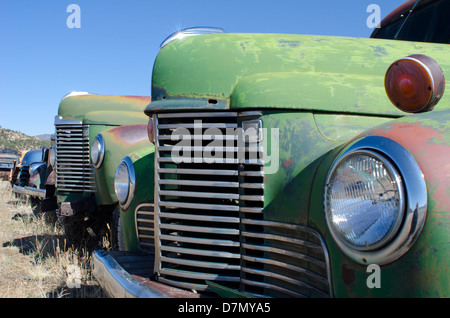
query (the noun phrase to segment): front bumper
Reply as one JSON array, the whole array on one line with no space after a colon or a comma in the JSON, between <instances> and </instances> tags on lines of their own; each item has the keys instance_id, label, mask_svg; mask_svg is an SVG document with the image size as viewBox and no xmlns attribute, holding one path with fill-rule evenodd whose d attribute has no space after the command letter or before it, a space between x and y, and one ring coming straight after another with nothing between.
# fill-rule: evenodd
<instances>
[{"instance_id":1,"label":"front bumper","mask_svg":"<svg viewBox=\"0 0 450 318\"><path fill-rule=\"evenodd\" d=\"M44 189L39 189L30 187L26 187L14 185L13 190L13 192L18 193L16 194L29 195L34 197L45 198L46 198L46 190Z\"/></svg>"},{"instance_id":2,"label":"front bumper","mask_svg":"<svg viewBox=\"0 0 450 318\"><path fill-rule=\"evenodd\" d=\"M92 256L93 262L93 271L94 277L98 280L104 291L109 297L116 298L197 298L202 297L198 294L167 286L163 284L153 281L143 275L133 273L133 269L128 266L132 265L148 263L153 263L153 259L150 255L115 251L107 251L100 249L94 251ZM123 269L127 266L127 270Z\"/></svg>"}]
</instances>

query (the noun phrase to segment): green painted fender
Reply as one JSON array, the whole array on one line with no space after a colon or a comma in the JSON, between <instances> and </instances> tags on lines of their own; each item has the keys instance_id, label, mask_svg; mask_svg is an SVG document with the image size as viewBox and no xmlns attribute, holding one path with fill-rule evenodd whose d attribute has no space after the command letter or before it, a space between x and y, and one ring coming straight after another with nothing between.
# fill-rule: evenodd
<instances>
[{"instance_id":1,"label":"green painted fender","mask_svg":"<svg viewBox=\"0 0 450 318\"><path fill-rule=\"evenodd\" d=\"M333 294L338 297L450 297L449 263L450 255L449 245L450 241L450 166L447 161L450 156L450 134L448 129L450 122L450 111L444 110L408 116L379 125L362 133L348 142L346 146L337 148L325 156L315 176L312 191L309 213L309 226L319 231L326 243L331 263ZM368 265L357 264L343 253L334 241L326 224L323 199L326 179L329 170L336 157L356 141L368 136L379 136L388 138L402 145L414 158L422 171L426 185L428 202L425 224L417 239L408 252L393 262L380 266L381 288L371 288L367 287L368 271Z\"/></svg>"},{"instance_id":2,"label":"green painted fender","mask_svg":"<svg viewBox=\"0 0 450 318\"><path fill-rule=\"evenodd\" d=\"M97 187L96 199L98 205L113 205L118 203L114 188L114 177L118 166L123 158L128 155L136 160L139 158L139 151L149 152L154 150L153 145L149 142L147 132L147 124L136 124L134 125L126 125L111 128L100 133L103 138L105 147L103 162L99 168L96 168L95 174Z\"/></svg>"},{"instance_id":3,"label":"green painted fender","mask_svg":"<svg viewBox=\"0 0 450 318\"><path fill-rule=\"evenodd\" d=\"M129 251L138 251L138 245L135 214L136 208L143 203L150 204L154 203L154 145L147 140L147 145L127 155L133 163L136 179L136 186L134 195L130 205L125 209L121 208L120 219L122 227L125 249Z\"/></svg>"}]
</instances>

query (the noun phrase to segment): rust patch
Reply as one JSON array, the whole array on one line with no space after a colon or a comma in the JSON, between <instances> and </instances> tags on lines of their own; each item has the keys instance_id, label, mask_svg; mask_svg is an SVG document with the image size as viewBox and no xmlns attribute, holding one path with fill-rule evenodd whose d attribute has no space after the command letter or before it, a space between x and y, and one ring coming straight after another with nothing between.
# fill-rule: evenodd
<instances>
[{"instance_id":1,"label":"rust patch","mask_svg":"<svg viewBox=\"0 0 450 318\"><path fill-rule=\"evenodd\" d=\"M151 97L143 96L133 96L125 95L121 95L120 94L119 99L132 100L136 101L140 101L144 103L150 103L151 101Z\"/></svg>"},{"instance_id":2,"label":"rust patch","mask_svg":"<svg viewBox=\"0 0 450 318\"><path fill-rule=\"evenodd\" d=\"M450 187L450 178L448 178L450 171L450 163L447 158L450 158L450 145L448 140L445 135L449 132L444 132L425 125L419 122L409 123L400 122L391 124L382 128L371 131L369 135L385 136L397 142L407 149L416 159L424 175L428 188L429 193L432 193L432 199L436 209L447 212L450 208L450 198L447 192Z\"/></svg>"},{"instance_id":3,"label":"rust patch","mask_svg":"<svg viewBox=\"0 0 450 318\"><path fill-rule=\"evenodd\" d=\"M283 161L283 163L284 167L288 168L292 166L293 162L293 160L294 159L290 158L287 160Z\"/></svg>"},{"instance_id":4,"label":"rust patch","mask_svg":"<svg viewBox=\"0 0 450 318\"><path fill-rule=\"evenodd\" d=\"M156 291L158 291L172 298L203 298L204 296L200 294L191 292L177 288L172 287L155 281L153 281L148 278L137 275L132 275L133 277L142 283L146 285L152 289Z\"/></svg>"},{"instance_id":5,"label":"rust patch","mask_svg":"<svg viewBox=\"0 0 450 318\"><path fill-rule=\"evenodd\" d=\"M147 126L148 125L142 124L138 125L126 125L117 127L110 130L110 132L114 139L122 143L129 144L133 144L145 141L148 141Z\"/></svg>"}]
</instances>

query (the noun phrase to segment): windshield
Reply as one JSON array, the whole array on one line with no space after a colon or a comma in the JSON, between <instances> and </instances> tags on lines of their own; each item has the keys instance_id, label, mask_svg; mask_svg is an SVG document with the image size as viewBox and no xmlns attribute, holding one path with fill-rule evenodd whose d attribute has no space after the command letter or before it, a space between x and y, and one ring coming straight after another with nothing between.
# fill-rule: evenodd
<instances>
[{"instance_id":1,"label":"windshield","mask_svg":"<svg viewBox=\"0 0 450 318\"><path fill-rule=\"evenodd\" d=\"M446 0L436 1L424 1L416 6L408 18L408 12L404 13L404 18L396 19L379 29L375 31L372 37L379 38L426 42L441 43L450 43L450 1Z\"/></svg>"}]
</instances>

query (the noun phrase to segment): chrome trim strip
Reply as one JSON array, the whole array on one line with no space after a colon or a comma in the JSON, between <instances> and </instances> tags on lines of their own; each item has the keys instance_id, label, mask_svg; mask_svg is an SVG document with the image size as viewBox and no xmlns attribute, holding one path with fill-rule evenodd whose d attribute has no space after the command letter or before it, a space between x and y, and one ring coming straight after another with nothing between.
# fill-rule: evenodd
<instances>
[{"instance_id":1,"label":"chrome trim strip","mask_svg":"<svg viewBox=\"0 0 450 318\"><path fill-rule=\"evenodd\" d=\"M222 205L204 204L190 203L168 202L160 201L158 205L170 208L186 208L191 209L210 210L231 211L239 211L239 207L238 206L230 205ZM159 217L163 217L162 212Z\"/></svg>"},{"instance_id":2,"label":"chrome trim strip","mask_svg":"<svg viewBox=\"0 0 450 318\"><path fill-rule=\"evenodd\" d=\"M34 197L45 198L46 198L46 190L44 189L40 189L29 187L24 187L16 185L14 185L13 190L13 192L18 193L16 194L29 195Z\"/></svg>"},{"instance_id":3,"label":"chrome trim strip","mask_svg":"<svg viewBox=\"0 0 450 318\"><path fill-rule=\"evenodd\" d=\"M54 121L54 125L82 125L82 121L72 120L67 120L62 118L61 116L57 115L56 114Z\"/></svg>"},{"instance_id":4,"label":"chrome trim strip","mask_svg":"<svg viewBox=\"0 0 450 318\"><path fill-rule=\"evenodd\" d=\"M192 124L162 124L158 126L158 129L168 129L189 128L194 129L197 128L203 128L201 129L210 128L238 128L237 124L216 124L204 123L200 122L199 124L196 123Z\"/></svg>"},{"instance_id":5,"label":"chrome trim strip","mask_svg":"<svg viewBox=\"0 0 450 318\"><path fill-rule=\"evenodd\" d=\"M288 263L279 261L266 258L256 257L252 256L244 255L242 259L254 262L258 262L262 264L274 265L279 267L286 268L293 271L304 274L312 278L320 281L323 283L327 284L329 282L326 278L319 275L307 269L297 266L289 264Z\"/></svg>"},{"instance_id":6,"label":"chrome trim strip","mask_svg":"<svg viewBox=\"0 0 450 318\"><path fill-rule=\"evenodd\" d=\"M305 282L282 275L262 270L256 270L243 267L242 270L243 271L248 273L257 275L261 275L265 277L269 277L277 279L282 281L289 282L290 284L298 286L306 289L307 290L320 295L322 297L328 297L328 295L322 291L316 288L312 285Z\"/></svg>"},{"instance_id":7,"label":"chrome trim strip","mask_svg":"<svg viewBox=\"0 0 450 318\"><path fill-rule=\"evenodd\" d=\"M287 294L293 297L300 298L307 298L307 296L302 294L296 293L290 290L272 284L264 283L246 279L241 279L241 282L245 284L246 285L255 286L267 289L271 289L279 292ZM258 297L266 297L262 295Z\"/></svg>"},{"instance_id":8,"label":"chrome trim strip","mask_svg":"<svg viewBox=\"0 0 450 318\"><path fill-rule=\"evenodd\" d=\"M115 298L168 298L168 296L143 284L134 278L120 266L114 258L109 255L103 250L95 250L92 255L93 261L93 273L95 277L100 283L100 284L110 297Z\"/></svg>"},{"instance_id":9,"label":"chrome trim strip","mask_svg":"<svg viewBox=\"0 0 450 318\"><path fill-rule=\"evenodd\" d=\"M218 228L206 227L192 226L180 225L166 224L162 224L158 227L161 229L177 230L184 231L203 233L215 234L234 235L239 235L239 230L235 229Z\"/></svg>"},{"instance_id":10,"label":"chrome trim strip","mask_svg":"<svg viewBox=\"0 0 450 318\"><path fill-rule=\"evenodd\" d=\"M228 199L232 199L239 200L240 198L239 194L235 194L229 193L231 194L224 193L202 192L177 191L167 190L160 190L160 195L176 196L181 197L189 197L204 198L208 197L209 198Z\"/></svg>"},{"instance_id":11,"label":"chrome trim strip","mask_svg":"<svg viewBox=\"0 0 450 318\"><path fill-rule=\"evenodd\" d=\"M262 245L256 245L243 243L242 246L243 248L255 250L260 251L275 253L292 257L292 258L304 260L310 263L320 267L324 268L326 267L326 263L324 261L318 260L306 254L291 251L287 249L276 248Z\"/></svg>"},{"instance_id":12,"label":"chrome trim strip","mask_svg":"<svg viewBox=\"0 0 450 318\"><path fill-rule=\"evenodd\" d=\"M154 164L154 185L155 183L154 190L154 238L155 250L154 273L159 275L161 268L162 261L161 259L162 255L160 237L161 232L160 229L161 225L161 221L159 216L160 212L159 204L160 198L159 199L160 185L160 180L158 172L160 168L160 157L158 149L160 146L159 132L158 125L158 116L154 113L153 117L155 141Z\"/></svg>"},{"instance_id":13,"label":"chrome trim strip","mask_svg":"<svg viewBox=\"0 0 450 318\"><path fill-rule=\"evenodd\" d=\"M227 270L240 270L240 265L232 265L225 263L211 262L199 261L183 259L176 259L176 263L178 264L191 266L205 268L209 268ZM161 258L163 262L172 262L173 260L167 257L162 256L164 257Z\"/></svg>"},{"instance_id":14,"label":"chrome trim strip","mask_svg":"<svg viewBox=\"0 0 450 318\"><path fill-rule=\"evenodd\" d=\"M162 168L158 171L161 173L169 173L184 174L205 175L220 175L233 176L237 176L239 171L235 170L218 170L198 169L174 169Z\"/></svg>"},{"instance_id":15,"label":"chrome trim strip","mask_svg":"<svg viewBox=\"0 0 450 318\"><path fill-rule=\"evenodd\" d=\"M196 118L217 117L236 117L238 113L234 112L189 112L181 113L175 112L177 113L164 113L158 114L159 119L160 118L185 118L192 117Z\"/></svg>"},{"instance_id":16,"label":"chrome trim strip","mask_svg":"<svg viewBox=\"0 0 450 318\"><path fill-rule=\"evenodd\" d=\"M236 259L240 259L240 253L234 253L218 251L206 250L194 249L188 248L163 246L162 249L163 250L177 253L188 254L205 256L216 257L225 258L229 259L232 258ZM174 260L175 264L177 262L177 258L175 258Z\"/></svg>"},{"instance_id":17,"label":"chrome trim strip","mask_svg":"<svg viewBox=\"0 0 450 318\"><path fill-rule=\"evenodd\" d=\"M165 268L165 269L160 270L162 274L166 274L172 276L180 277L185 278L191 278L195 279L220 281L237 282L239 281L239 277L226 276L222 276L217 274L212 274L193 272L183 271L179 271Z\"/></svg>"},{"instance_id":18,"label":"chrome trim strip","mask_svg":"<svg viewBox=\"0 0 450 318\"><path fill-rule=\"evenodd\" d=\"M202 181L182 180L159 180L158 185L162 184L169 185L189 185L194 186L215 187L219 187L238 188L240 183L236 182L213 181Z\"/></svg>"},{"instance_id":19,"label":"chrome trim strip","mask_svg":"<svg viewBox=\"0 0 450 318\"><path fill-rule=\"evenodd\" d=\"M205 245L224 246L230 246L239 247L240 245L239 243L234 241L228 240L208 239L204 239L188 237L177 237L169 235L160 235L161 240L174 241L179 242L192 243Z\"/></svg>"},{"instance_id":20,"label":"chrome trim strip","mask_svg":"<svg viewBox=\"0 0 450 318\"><path fill-rule=\"evenodd\" d=\"M204 221L210 222L231 223L238 223L240 222L239 218L231 217L226 217L202 215L186 214L187 213L180 214L182 213L176 213L160 212L160 218L167 218L183 220L187 220Z\"/></svg>"}]
</instances>

